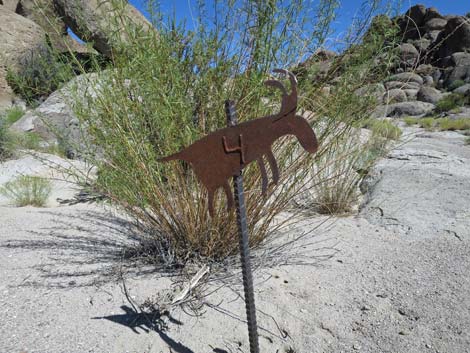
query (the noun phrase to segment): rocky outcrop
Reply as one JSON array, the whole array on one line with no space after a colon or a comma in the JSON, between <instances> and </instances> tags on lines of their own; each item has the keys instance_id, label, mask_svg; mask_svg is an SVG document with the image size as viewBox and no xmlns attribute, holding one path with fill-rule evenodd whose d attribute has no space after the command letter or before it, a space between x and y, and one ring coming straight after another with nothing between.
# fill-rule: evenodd
<instances>
[{"instance_id":1,"label":"rocky outcrop","mask_svg":"<svg viewBox=\"0 0 470 353\"><path fill-rule=\"evenodd\" d=\"M426 102L436 104L443 96L441 92L433 87L423 86L417 93L417 100L422 102Z\"/></svg>"},{"instance_id":2,"label":"rocky outcrop","mask_svg":"<svg viewBox=\"0 0 470 353\"><path fill-rule=\"evenodd\" d=\"M19 62L32 52L40 50L44 47L46 38L45 33L40 26L35 23L0 6L0 110L10 106L14 97L12 89L8 86L6 78L8 68L15 70L20 70Z\"/></svg>"},{"instance_id":3,"label":"rocky outcrop","mask_svg":"<svg viewBox=\"0 0 470 353\"><path fill-rule=\"evenodd\" d=\"M387 111L387 116L393 117L414 116L422 116L431 113L435 108L434 104L423 102L414 101L416 102L404 102L392 104L388 106Z\"/></svg>"},{"instance_id":4,"label":"rocky outcrop","mask_svg":"<svg viewBox=\"0 0 470 353\"><path fill-rule=\"evenodd\" d=\"M435 59L441 62L445 62L444 59L452 55L453 53L460 52L470 51L470 18L460 16L450 17L444 29L440 33L436 40L436 45L440 45L439 46L435 53Z\"/></svg>"},{"instance_id":5,"label":"rocky outcrop","mask_svg":"<svg viewBox=\"0 0 470 353\"><path fill-rule=\"evenodd\" d=\"M19 0L0 0L0 6L1 4L4 8L5 9L10 11L15 12L18 4L19 2Z\"/></svg>"},{"instance_id":6,"label":"rocky outcrop","mask_svg":"<svg viewBox=\"0 0 470 353\"><path fill-rule=\"evenodd\" d=\"M37 108L28 112L19 120L11 126L11 129L18 132L36 132L47 144L52 145L61 144L69 158L80 158L86 140L83 137L83 132L79 125L79 121L73 111L73 104L85 104L84 96L86 91L87 98L92 98L97 96L100 85L97 74L85 74L77 77L64 87L53 93Z\"/></svg>"},{"instance_id":7,"label":"rocky outcrop","mask_svg":"<svg viewBox=\"0 0 470 353\"><path fill-rule=\"evenodd\" d=\"M116 40L127 40L127 35L124 26L133 26L147 30L153 30L152 25L142 14L126 1L121 1L122 9L117 10L108 2L104 2L97 0L53 0L55 9L67 26L83 40L87 42L92 42L95 49L99 52L106 56L111 56Z\"/></svg>"}]
</instances>

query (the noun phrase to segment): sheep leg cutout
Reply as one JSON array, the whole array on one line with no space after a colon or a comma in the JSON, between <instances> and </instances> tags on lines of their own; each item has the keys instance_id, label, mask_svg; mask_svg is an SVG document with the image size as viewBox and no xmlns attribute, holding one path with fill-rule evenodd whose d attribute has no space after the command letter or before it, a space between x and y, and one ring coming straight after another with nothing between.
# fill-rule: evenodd
<instances>
[{"instance_id":1,"label":"sheep leg cutout","mask_svg":"<svg viewBox=\"0 0 470 353\"><path fill-rule=\"evenodd\" d=\"M266 156L268 160L272 174L273 180L273 184L277 185L277 184L279 180L279 171L277 163L272 151L270 151L266 153Z\"/></svg>"},{"instance_id":2,"label":"sheep leg cutout","mask_svg":"<svg viewBox=\"0 0 470 353\"><path fill-rule=\"evenodd\" d=\"M232 209L234 204L234 200L233 195L228 182L227 182L223 184L223 188L225 192L227 200L227 209L228 211Z\"/></svg>"},{"instance_id":3,"label":"sheep leg cutout","mask_svg":"<svg viewBox=\"0 0 470 353\"><path fill-rule=\"evenodd\" d=\"M265 196L266 194L268 182L268 178L266 168L262 157L260 157L257 159L257 163L259 167L261 176L262 178L262 195Z\"/></svg>"},{"instance_id":4,"label":"sheep leg cutout","mask_svg":"<svg viewBox=\"0 0 470 353\"><path fill-rule=\"evenodd\" d=\"M214 201L214 190L208 190L208 207L210 216L213 217L214 213L213 203Z\"/></svg>"}]
</instances>

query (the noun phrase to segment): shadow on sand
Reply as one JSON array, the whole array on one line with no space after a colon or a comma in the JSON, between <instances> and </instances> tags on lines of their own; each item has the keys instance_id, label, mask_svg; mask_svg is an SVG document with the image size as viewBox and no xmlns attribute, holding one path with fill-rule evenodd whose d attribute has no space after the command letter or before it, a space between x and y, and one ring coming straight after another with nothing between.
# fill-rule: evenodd
<instances>
[{"instance_id":1,"label":"shadow on sand","mask_svg":"<svg viewBox=\"0 0 470 353\"><path fill-rule=\"evenodd\" d=\"M125 312L121 314L99 317L94 317L91 319L101 319L108 320L113 322L130 328L135 334L140 334L139 329L145 333L152 331L156 332L165 343L176 353L195 353L194 351L179 342L177 342L170 337L164 332L167 328L167 324L164 322L163 317L166 317L172 324L183 325L183 323L177 320L167 313L164 316L157 312L153 313L141 313L137 312L132 308L124 305L120 308Z\"/></svg>"},{"instance_id":2,"label":"shadow on sand","mask_svg":"<svg viewBox=\"0 0 470 353\"><path fill-rule=\"evenodd\" d=\"M31 261L29 266L31 275L18 286L30 286L52 288L69 288L101 285L117 279L121 269L134 276L143 276L158 273L162 276L168 276L172 274L163 272L154 266L147 266L125 258L126 254L138 244L139 232L132 222L101 209L92 210L80 208L77 209L38 211L43 219L48 219L46 228L28 229L22 232L21 237L6 239L0 243L0 247L9 251L18 252L35 250L34 257L42 261Z\"/></svg>"}]
</instances>

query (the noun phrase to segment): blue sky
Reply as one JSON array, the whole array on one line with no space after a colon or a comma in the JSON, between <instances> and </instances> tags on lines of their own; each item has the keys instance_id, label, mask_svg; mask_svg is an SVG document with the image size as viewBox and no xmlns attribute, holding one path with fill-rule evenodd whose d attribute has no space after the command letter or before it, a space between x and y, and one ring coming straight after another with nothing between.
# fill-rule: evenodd
<instances>
[{"instance_id":1,"label":"blue sky","mask_svg":"<svg viewBox=\"0 0 470 353\"><path fill-rule=\"evenodd\" d=\"M414 4L419 3L424 5L427 7L436 7L443 15L452 14L464 15L470 11L470 0L426 0L416 1L402 0L401 12L405 11ZM342 32L346 31L350 24L352 19L359 9L363 0L341 0L341 6L338 12L338 17L333 26L336 33L335 35L341 35ZM172 13L174 9L177 19L187 19L188 23L191 23L191 11L190 9L195 2L194 0L175 0L171 1L160 1L160 3L162 10ZM129 0L129 2L146 15L146 0ZM209 6L213 1L209 0L206 2ZM319 1L312 1L313 3L317 3Z\"/></svg>"}]
</instances>

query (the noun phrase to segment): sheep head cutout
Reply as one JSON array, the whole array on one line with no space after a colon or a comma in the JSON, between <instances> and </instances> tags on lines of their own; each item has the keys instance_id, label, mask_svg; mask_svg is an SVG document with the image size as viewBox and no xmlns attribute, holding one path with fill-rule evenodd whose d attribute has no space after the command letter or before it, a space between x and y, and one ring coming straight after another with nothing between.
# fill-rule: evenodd
<instances>
[{"instance_id":1,"label":"sheep head cutout","mask_svg":"<svg viewBox=\"0 0 470 353\"><path fill-rule=\"evenodd\" d=\"M227 207L230 211L234 204L232 192L229 183L230 178L237 175L251 162L256 161L259 167L262 178L262 193L266 193L268 179L263 157L265 156L272 172L273 183L277 184L279 180L279 173L278 166L272 151L272 144L279 138L286 135L294 135L305 150L311 153L316 153L318 146L317 139L311 127L303 117L296 115L297 103L297 81L295 76L286 70L276 68L274 72L288 75L292 91L289 95L282 82L275 80L267 80L265 84L280 89L282 93L281 111L277 114L255 119L215 131L197 141L175 154L159 159L163 162L175 160L181 160L190 164L199 180L206 188L208 192L209 210L210 216L214 213L213 204L214 196L217 189L223 188L227 198Z\"/></svg>"}]
</instances>

